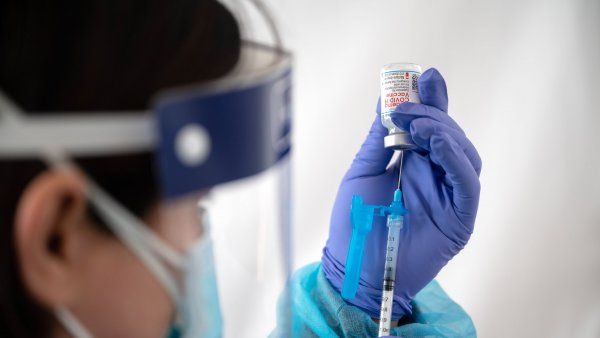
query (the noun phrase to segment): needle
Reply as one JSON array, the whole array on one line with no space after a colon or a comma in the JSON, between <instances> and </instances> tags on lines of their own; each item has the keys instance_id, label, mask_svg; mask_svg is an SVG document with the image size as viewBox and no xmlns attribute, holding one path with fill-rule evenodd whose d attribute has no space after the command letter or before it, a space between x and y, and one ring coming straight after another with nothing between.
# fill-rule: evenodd
<instances>
[{"instance_id":1,"label":"needle","mask_svg":"<svg viewBox=\"0 0 600 338\"><path fill-rule=\"evenodd\" d=\"M400 185L402 172L403 160L403 155L404 151L403 150L399 150L400 160L399 168L398 181L398 185L397 189L400 190L401 184Z\"/></svg>"}]
</instances>

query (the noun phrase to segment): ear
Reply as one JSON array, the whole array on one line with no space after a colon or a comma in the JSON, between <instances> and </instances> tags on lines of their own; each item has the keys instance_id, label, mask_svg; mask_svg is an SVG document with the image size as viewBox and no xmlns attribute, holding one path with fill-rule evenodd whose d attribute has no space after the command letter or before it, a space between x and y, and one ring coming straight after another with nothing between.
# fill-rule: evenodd
<instances>
[{"instance_id":1,"label":"ear","mask_svg":"<svg viewBox=\"0 0 600 338\"><path fill-rule=\"evenodd\" d=\"M69 303L77 292L77 258L84 245L78 242L85 238L86 202L85 181L81 175L73 170L57 170L45 172L36 177L28 186L22 195L16 211L15 224L15 239L22 277L30 293L41 303L47 306L52 307Z\"/></svg>"}]
</instances>

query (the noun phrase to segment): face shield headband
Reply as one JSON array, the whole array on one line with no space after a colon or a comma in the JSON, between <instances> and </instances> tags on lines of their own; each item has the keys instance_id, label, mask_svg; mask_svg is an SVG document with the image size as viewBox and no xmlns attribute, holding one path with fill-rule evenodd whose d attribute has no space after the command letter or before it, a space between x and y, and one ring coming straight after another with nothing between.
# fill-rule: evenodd
<instances>
[{"instance_id":1,"label":"face shield headband","mask_svg":"<svg viewBox=\"0 0 600 338\"><path fill-rule=\"evenodd\" d=\"M290 97L291 93L291 58L287 53L261 45L247 42L243 48L243 57L237 70L226 78L196 87L174 89L160 93L154 101L152 111L138 112L87 112L80 114L73 112L32 117L28 116L0 90L0 159L26 159L39 158L52 165L67 158L111 155L155 151L163 194L170 198L209 188L218 184L253 175L266 169L287 155L290 151L291 125ZM247 71L247 67L260 68Z\"/></svg>"}]
</instances>

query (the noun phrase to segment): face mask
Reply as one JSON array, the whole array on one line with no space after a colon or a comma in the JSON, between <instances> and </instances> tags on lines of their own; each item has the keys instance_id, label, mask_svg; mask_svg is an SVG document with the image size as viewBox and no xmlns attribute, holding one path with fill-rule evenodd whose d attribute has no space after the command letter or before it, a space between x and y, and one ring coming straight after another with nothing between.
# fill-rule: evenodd
<instances>
[{"instance_id":1,"label":"face mask","mask_svg":"<svg viewBox=\"0 0 600 338\"><path fill-rule=\"evenodd\" d=\"M212 239L207 236L201 239L190 251L186 263L186 271L184 281L184 296L178 310L180 318L175 322L166 337L176 338L181 337L186 338L205 337L209 338L222 336L222 319L217 289L217 284L215 271Z\"/></svg>"}]
</instances>

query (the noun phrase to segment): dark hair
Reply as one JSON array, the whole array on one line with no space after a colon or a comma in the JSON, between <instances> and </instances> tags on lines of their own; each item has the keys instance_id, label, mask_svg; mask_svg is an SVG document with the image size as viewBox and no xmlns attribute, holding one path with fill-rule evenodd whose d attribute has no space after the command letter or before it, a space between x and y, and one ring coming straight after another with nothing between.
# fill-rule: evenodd
<instances>
[{"instance_id":1,"label":"dark hair","mask_svg":"<svg viewBox=\"0 0 600 338\"><path fill-rule=\"evenodd\" d=\"M163 88L218 78L231 70L238 60L241 46L239 28L233 16L223 6L212 0L184 0L174 1L146 0L133 1L121 0L86 1L38 1L10 0L0 2L0 88L18 104L32 114L52 114L57 111L114 110L131 110L146 109L152 94ZM14 215L19 197L29 182L46 167L38 160L10 161L0 159L0 337L44 337L49 335L53 321L51 314L30 297L21 280L13 239ZM108 157L77 159L83 170L118 200L138 215L142 215L157 195L151 153Z\"/></svg>"}]
</instances>

